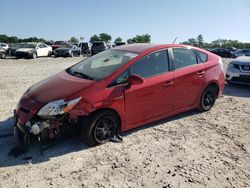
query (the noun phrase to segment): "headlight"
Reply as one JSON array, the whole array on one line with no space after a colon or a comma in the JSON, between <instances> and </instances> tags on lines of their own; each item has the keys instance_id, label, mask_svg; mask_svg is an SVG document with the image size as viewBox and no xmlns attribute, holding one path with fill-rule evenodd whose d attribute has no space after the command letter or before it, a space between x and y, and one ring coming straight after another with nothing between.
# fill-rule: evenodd
<instances>
[{"instance_id":1,"label":"headlight","mask_svg":"<svg viewBox=\"0 0 250 188\"><path fill-rule=\"evenodd\" d=\"M28 53L32 53L32 51L28 51Z\"/></svg>"},{"instance_id":2,"label":"headlight","mask_svg":"<svg viewBox=\"0 0 250 188\"><path fill-rule=\"evenodd\" d=\"M44 116L42 117L51 116L60 115L68 112L72 110L77 103L81 100L81 97L74 99L70 101L65 101L62 99L50 102L41 108L37 114L39 116Z\"/></svg>"}]
</instances>

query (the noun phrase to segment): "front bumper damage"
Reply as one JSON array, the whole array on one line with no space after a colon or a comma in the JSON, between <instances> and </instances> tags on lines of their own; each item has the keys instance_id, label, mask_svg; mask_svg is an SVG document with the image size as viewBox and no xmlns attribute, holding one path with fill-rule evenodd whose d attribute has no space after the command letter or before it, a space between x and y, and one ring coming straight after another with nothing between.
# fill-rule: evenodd
<instances>
[{"instance_id":1,"label":"front bumper damage","mask_svg":"<svg viewBox=\"0 0 250 188\"><path fill-rule=\"evenodd\" d=\"M53 141L59 138L63 138L73 134L77 133L80 127L78 123L78 119L73 119L69 117L69 114L65 114L61 116L54 117L50 119L43 119L39 117L35 114L30 115L29 113L23 114L22 110L18 109L14 111L14 117L15 121L14 130L14 136L15 148L19 148L19 153L25 153L28 149L31 143L36 143L40 142L43 143L49 141Z\"/></svg>"}]
</instances>

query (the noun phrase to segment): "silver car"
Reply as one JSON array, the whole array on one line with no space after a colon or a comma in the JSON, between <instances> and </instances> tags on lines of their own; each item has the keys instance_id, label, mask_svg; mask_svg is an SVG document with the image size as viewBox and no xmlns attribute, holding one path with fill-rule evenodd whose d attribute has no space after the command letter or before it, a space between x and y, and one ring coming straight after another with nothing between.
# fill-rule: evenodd
<instances>
[{"instance_id":1,"label":"silver car","mask_svg":"<svg viewBox=\"0 0 250 188\"><path fill-rule=\"evenodd\" d=\"M247 53L246 56L241 56L235 59L231 62L229 64L226 73L226 81L229 83L237 83L246 84L250 84L250 53Z\"/></svg>"}]
</instances>

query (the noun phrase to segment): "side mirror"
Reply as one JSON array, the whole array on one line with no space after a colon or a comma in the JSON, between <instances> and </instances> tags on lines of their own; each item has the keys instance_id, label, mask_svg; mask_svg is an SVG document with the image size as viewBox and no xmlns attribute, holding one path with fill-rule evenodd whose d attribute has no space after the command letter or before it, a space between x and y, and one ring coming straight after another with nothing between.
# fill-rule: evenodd
<instances>
[{"instance_id":1,"label":"side mirror","mask_svg":"<svg viewBox=\"0 0 250 188\"><path fill-rule=\"evenodd\" d=\"M138 75L130 75L127 80L129 85L138 85L143 83L144 81L142 77Z\"/></svg>"}]
</instances>

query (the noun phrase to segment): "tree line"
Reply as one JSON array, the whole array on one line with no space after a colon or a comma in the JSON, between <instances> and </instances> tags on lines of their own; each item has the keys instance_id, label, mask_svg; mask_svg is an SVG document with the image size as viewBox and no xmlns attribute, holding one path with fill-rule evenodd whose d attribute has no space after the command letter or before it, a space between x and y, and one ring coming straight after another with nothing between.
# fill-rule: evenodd
<instances>
[{"instance_id":1,"label":"tree line","mask_svg":"<svg viewBox=\"0 0 250 188\"><path fill-rule=\"evenodd\" d=\"M239 49L243 49L250 48L250 43L244 43L237 40L219 39L213 41L209 43L204 41L202 34L200 34L195 38L191 38L186 41L182 42L182 44L185 44L195 46L202 48L219 48L217 47L226 48L230 48L234 47Z\"/></svg>"},{"instance_id":2,"label":"tree line","mask_svg":"<svg viewBox=\"0 0 250 188\"><path fill-rule=\"evenodd\" d=\"M4 34L0 34L0 42L7 43L12 43L31 42L46 42L46 40L42 38L33 37L27 38L22 39L15 36L8 36ZM137 35L134 37L133 38L129 38L126 42L129 43L150 43L151 41L151 36L148 34L144 34L142 35ZM101 33L98 35L96 34L91 37L90 39L90 43L92 43L96 41L103 41L107 42L107 43L112 41L112 36L106 33ZM79 43L79 40L75 37L71 37L69 41L73 43ZM125 42L120 36L113 40L115 43L120 42ZM82 37L80 37L80 40L82 41L85 39ZM50 42L53 42L51 39Z\"/></svg>"},{"instance_id":3,"label":"tree line","mask_svg":"<svg viewBox=\"0 0 250 188\"><path fill-rule=\"evenodd\" d=\"M241 49L248 48L250 48L250 43L244 43L237 40L218 39L213 41L209 43L204 41L202 34L200 34L195 38L191 38L186 41L182 42L182 44L185 44L195 46L202 48L215 48L219 47L226 48L233 47ZM22 39L15 36L8 36L4 34L0 34L0 42L9 43L33 42L46 42L46 40L42 38L33 37L27 38ZM125 41L129 44L134 43L150 43L151 41L151 36L148 34L143 34L141 35L137 35L134 37L130 38ZM96 41L103 41L107 42L107 43L112 41L112 36L106 33L100 33L99 35L95 34L90 38L90 43L92 43ZM71 37L69 41L73 43L77 43L80 41L75 37ZM120 37L118 37L114 39L114 43L121 42L126 42ZM82 37L80 37L81 41L85 39ZM51 39L50 43L54 43Z\"/></svg>"}]
</instances>

